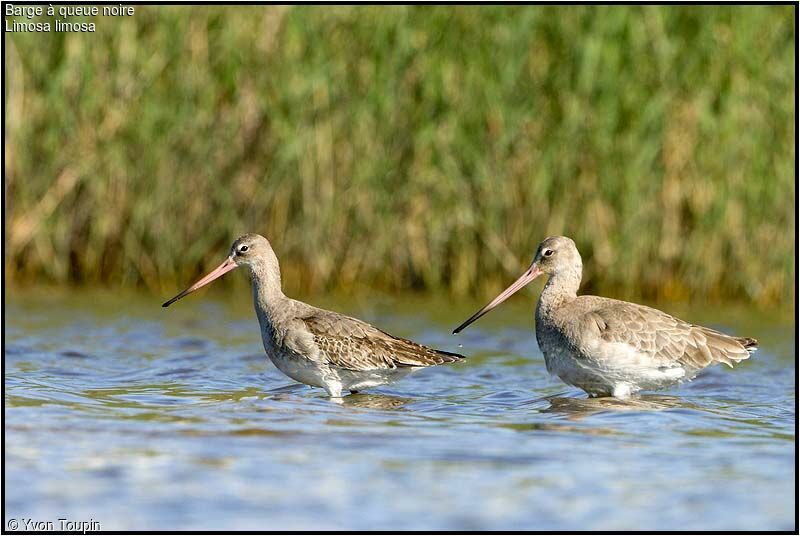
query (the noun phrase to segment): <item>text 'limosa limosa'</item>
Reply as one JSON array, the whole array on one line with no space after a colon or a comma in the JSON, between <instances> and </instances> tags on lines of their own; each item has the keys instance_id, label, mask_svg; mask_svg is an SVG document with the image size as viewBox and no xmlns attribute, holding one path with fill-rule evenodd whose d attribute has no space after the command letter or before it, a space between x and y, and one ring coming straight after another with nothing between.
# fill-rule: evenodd
<instances>
[{"instance_id":1,"label":"text 'limosa limosa'","mask_svg":"<svg viewBox=\"0 0 800 536\"><path fill-rule=\"evenodd\" d=\"M165 303L165 307L238 267L245 266L250 271L255 308L266 353L278 369L294 380L309 385L324 388L331 397L340 397L343 391L355 391L390 383L419 368L462 360L462 355L430 348L412 341L393 336L357 319L315 307L283 295L278 259L267 239L257 234L246 234L233 243L228 258L219 266L194 284Z\"/></svg>"},{"instance_id":2,"label":"text 'limosa limosa'","mask_svg":"<svg viewBox=\"0 0 800 536\"><path fill-rule=\"evenodd\" d=\"M691 324L651 307L602 297L577 295L582 276L582 260L574 242L566 236L547 237L540 245L529 268L520 278L488 304L453 331L458 333L540 275L547 274L548 280L539 298L535 313L537 342L544 355L547 370L568 384L579 387L592 396L613 396L623 398L641 390L657 390L694 378L701 370L715 363L724 363L730 366L749 357L758 348L756 339L731 336L706 327Z\"/></svg>"}]
</instances>

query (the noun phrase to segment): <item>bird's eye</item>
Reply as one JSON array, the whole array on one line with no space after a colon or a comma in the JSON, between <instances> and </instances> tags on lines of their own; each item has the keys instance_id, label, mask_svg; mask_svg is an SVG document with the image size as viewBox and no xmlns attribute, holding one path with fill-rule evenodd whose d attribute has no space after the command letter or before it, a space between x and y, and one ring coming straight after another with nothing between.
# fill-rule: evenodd
<instances>
[{"instance_id":1,"label":"bird's eye","mask_svg":"<svg viewBox=\"0 0 800 536\"><path fill-rule=\"evenodd\" d=\"M553 254L553 250L548 249L546 250L543 253L545 257L549 257Z\"/></svg>"},{"instance_id":2,"label":"bird's eye","mask_svg":"<svg viewBox=\"0 0 800 536\"><path fill-rule=\"evenodd\" d=\"M247 252L249 248L247 245L244 245L239 248L239 254Z\"/></svg>"}]
</instances>

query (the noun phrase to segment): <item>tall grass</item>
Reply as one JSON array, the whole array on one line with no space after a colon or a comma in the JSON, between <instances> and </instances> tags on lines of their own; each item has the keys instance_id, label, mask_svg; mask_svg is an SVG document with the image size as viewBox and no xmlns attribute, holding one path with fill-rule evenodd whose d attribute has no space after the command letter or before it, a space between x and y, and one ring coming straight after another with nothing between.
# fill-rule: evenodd
<instances>
[{"instance_id":1,"label":"tall grass","mask_svg":"<svg viewBox=\"0 0 800 536\"><path fill-rule=\"evenodd\" d=\"M137 7L134 18L98 18L96 33L6 35L6 273L10 280L139 285L170 290L220 261L234 237L250 230L270 237L293 289L315 290L361 284L397 289L439 289L457 294L494 291L527 264L539 240L552 233L573 236L584 256L586 290L652 298L729 298L766 303L789 303L794 293L794 8L790 6L480 7Z\"/></svg>"}]
</instances>

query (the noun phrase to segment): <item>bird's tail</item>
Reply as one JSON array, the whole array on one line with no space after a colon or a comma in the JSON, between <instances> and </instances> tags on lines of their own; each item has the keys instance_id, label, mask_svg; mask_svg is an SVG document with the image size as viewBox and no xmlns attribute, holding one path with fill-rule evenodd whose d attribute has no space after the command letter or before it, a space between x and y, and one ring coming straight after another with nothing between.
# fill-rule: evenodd
<instances>
[{"instance_id":1,"label":"bird's tail","mask_svg":"<svg viewBox=\"0 0 800 536\"><path fill-rule=\"evenodd\" d=\"M734 339L739 343L751 354L758 349L758 342L755 338L745 337L737 337Z\"/></svg>"},{"instance_id":2,"label":"bird's tail","mask_svg":"<svg viewBox=\"0 0 800 536\"><path fill-rule=\"evenodd\" d=\"M441 360L441 363L447 363L459 361L466 358L464 355L456 353L444 351L442 350L434 349L434 351Z\"/></svg>"},{"instance_id":3,"label":"bird's tail","mask_svg":"<svg viewBox=\"0 0 800 536\"><path fill-rule=\"evenodd\" d=\"M699 327L700 334L702 334L707 357L709 358L709 362L719 362L731 366L743 360L748 359L753 352L757 349L757 341L752 338L739 337L731 336L707 327Z\"/></svg>"}]
</instances>

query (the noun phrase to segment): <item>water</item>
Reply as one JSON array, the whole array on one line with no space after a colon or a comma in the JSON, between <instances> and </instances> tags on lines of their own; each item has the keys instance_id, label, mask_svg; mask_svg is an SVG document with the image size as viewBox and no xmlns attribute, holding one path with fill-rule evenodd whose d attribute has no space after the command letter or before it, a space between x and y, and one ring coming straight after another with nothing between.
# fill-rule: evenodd
<instances>
[{"instance_id":1,"label":"water","mask_svg":"<svg viewBox=\"0 0 800 536\"><path fill-rule=\"evenodd\" d=\"M314 303L355 314L395 334L471 355L467 362L420 371L394 385L333 402L322 391L295 384L265 360L247 291L239 288L227 302L221 293L198 293L163 311L159 298L106 293L16 292L8 298L6 317L5 392L5 524L13 519L95 521L105 530L157 529L364 530L414 529L667 530L790 530L795 528L795 346L791 314L754 315L740 309L669 309L688 319L760 339L761 351L734 371L718 366L688 385L628 402L587 398L548 376L532 332L532 297L514 299L457 337L448 333L480 303L456 304L419 297L326 301L316 298Z\"/></svg>"}]
</instances>

